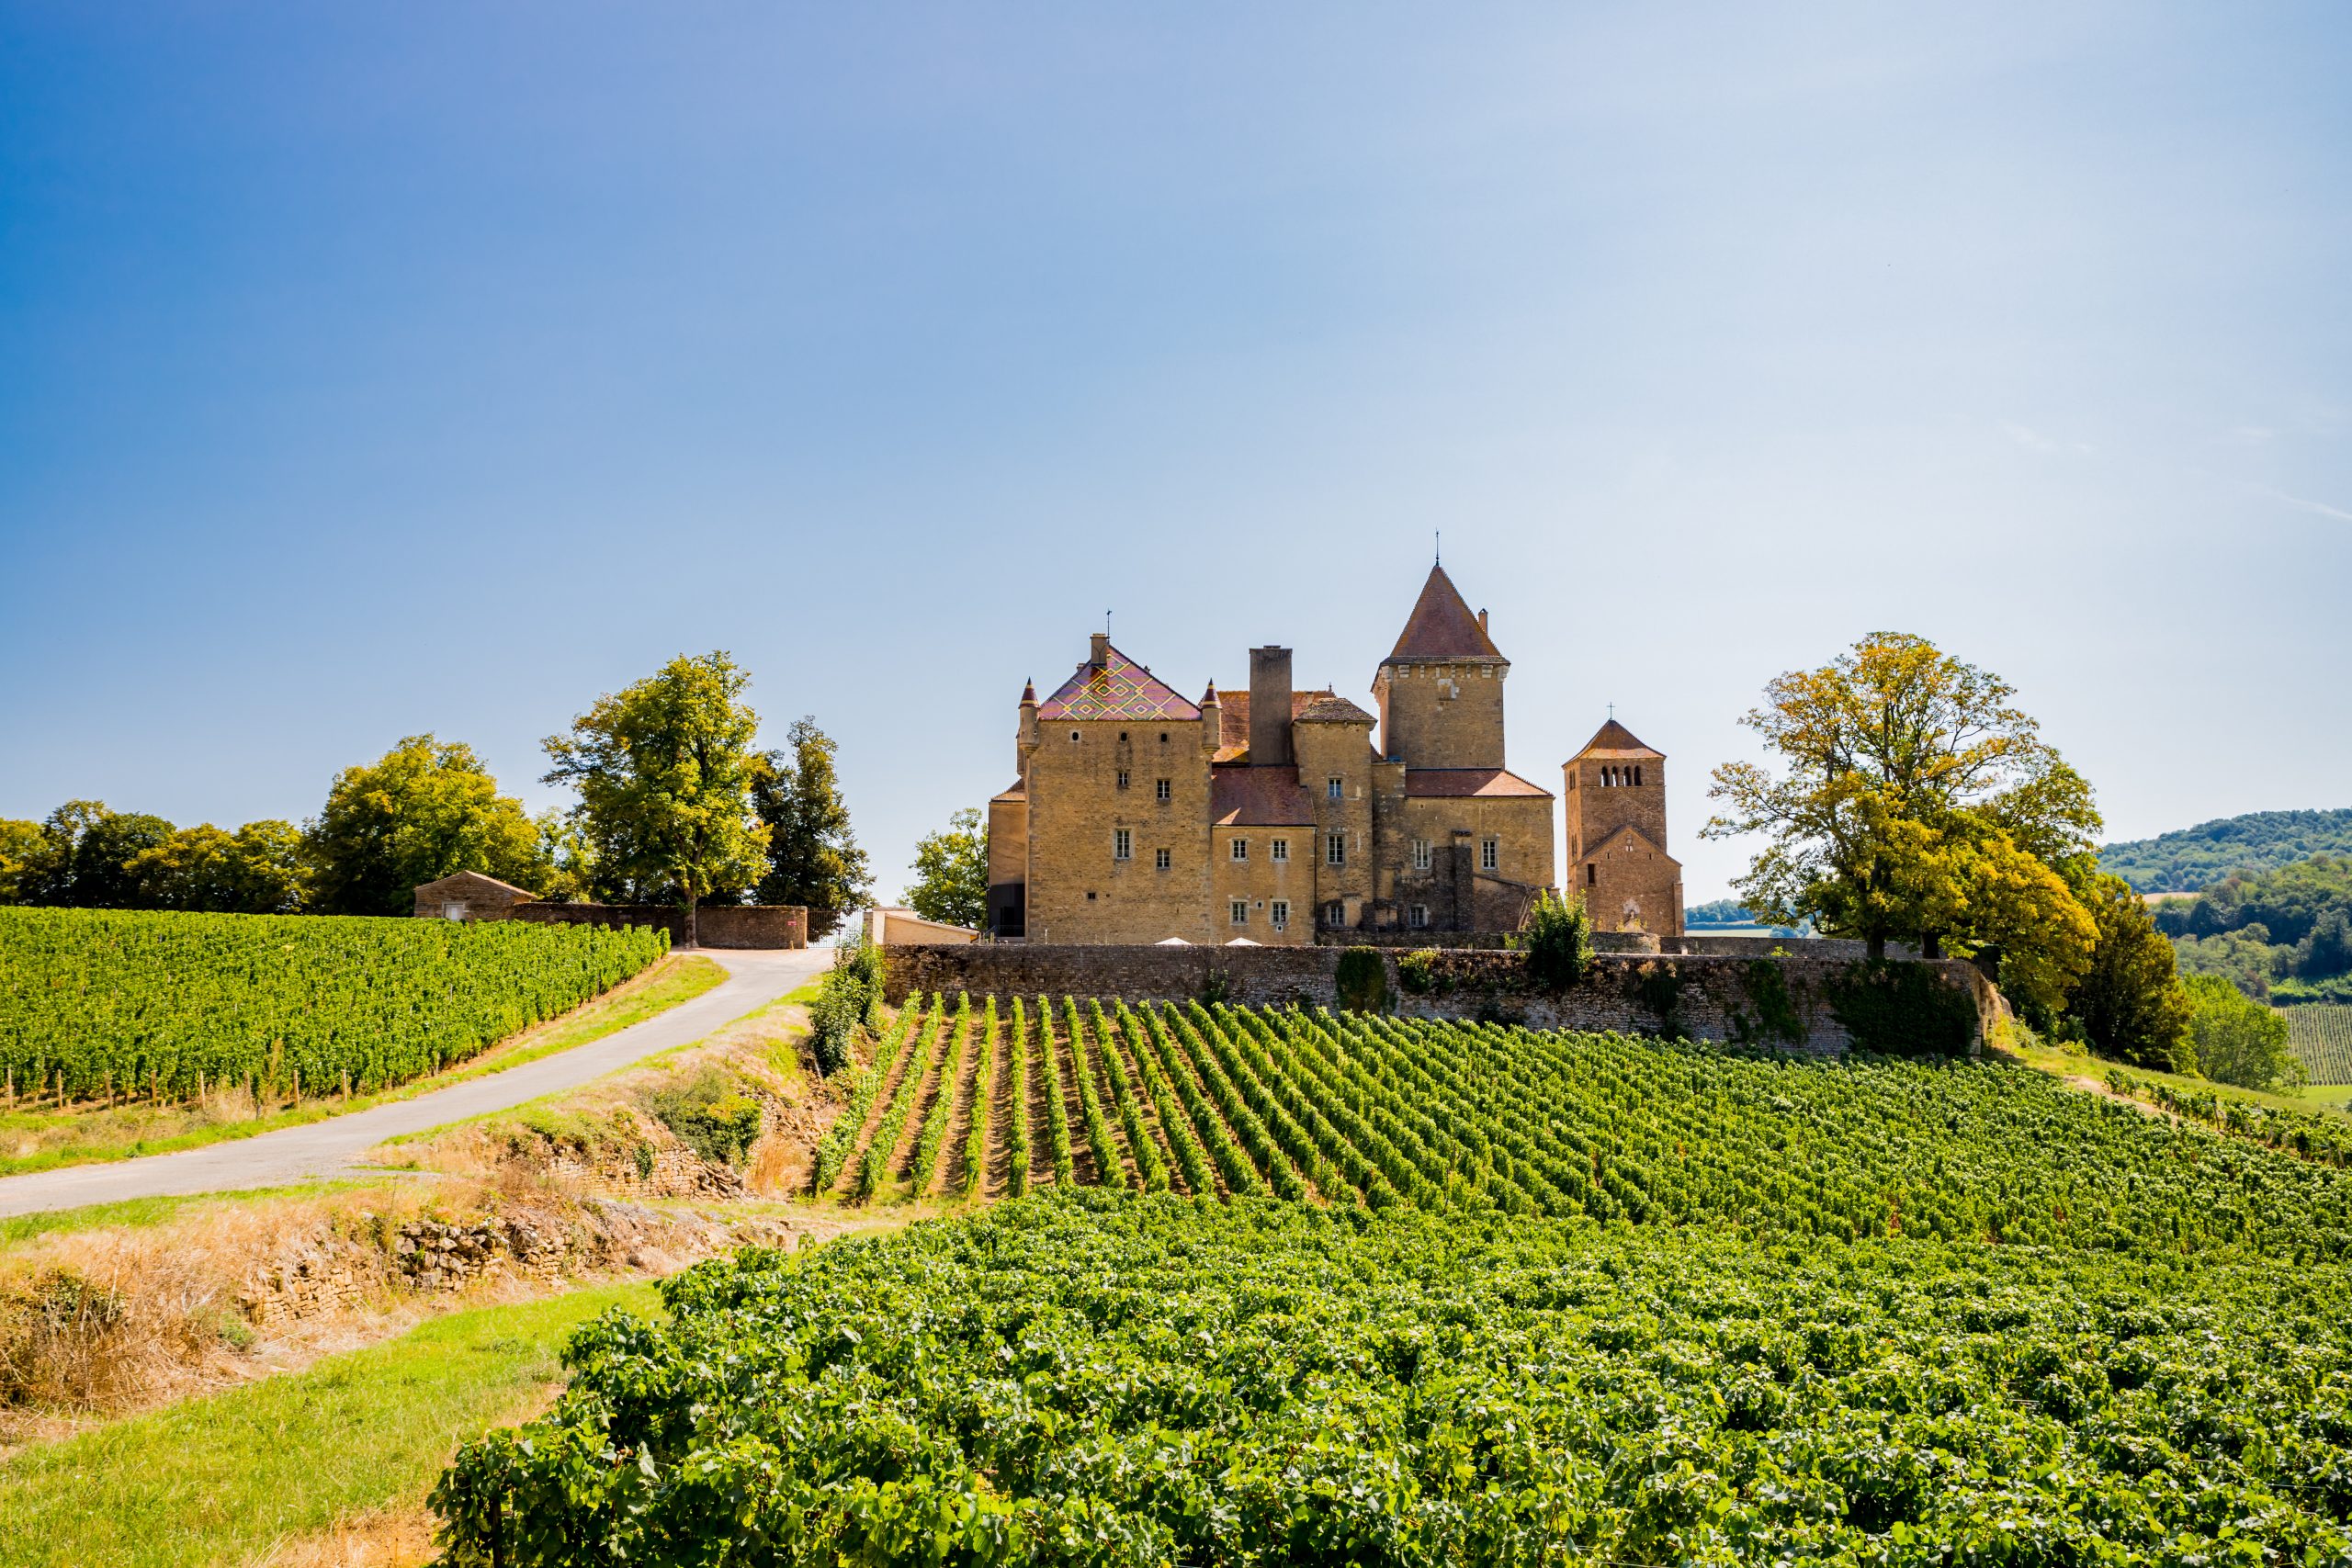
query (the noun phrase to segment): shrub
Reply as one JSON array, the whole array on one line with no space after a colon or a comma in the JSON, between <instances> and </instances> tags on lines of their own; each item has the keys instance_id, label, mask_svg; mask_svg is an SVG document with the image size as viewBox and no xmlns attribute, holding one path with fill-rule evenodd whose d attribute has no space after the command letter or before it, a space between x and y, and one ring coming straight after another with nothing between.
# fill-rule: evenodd
<instances>
[{"instance_id":1,"label":"shrub","mask_svg":"<svg viewBox=\"0 0 2352 1568\"><path fill-rule=\"evenodd\" d=\"M693 1078L662 1086L643 1097L646 1109L664 1124L672 1134L704 1159L729 1165L738 1163L761 1133L763 1106L743 1093L731 1077L715 1066L707 1066Z\"/></svg>"},{"instance_id":2,"label":"shrub","mask_svg":"<svg viewBox=\"0 0 2352 1568\"><path fill-rule=\"evenodd\" d=\"M1511 938L1511 945L1527 954L1527 974L1532 984L1545 990L1563 991L1581 982L1589 969L1593 959L1592 924L1581 894L1565 901L1548 889L1537 898L1521 931Z\"/></svg>"},{"instance_id":3,"label":"shrub","mask_svg":"<svg viewBox=\"0 0 2352 1568\"><path fill-rule=\"evenodd\" d=\"M1385 1011L1388 997L1385 960L1377 949L1360 945L1347 948L1340 955L1335 974L1339 1004L1345 1010L1357 1012Z\"/></svg>"},{"instance_id":4,"label":"shrub","mask_svg":"<svg viewBox=\"0 0 2352 1568\"><path fill-rule=\"evenodd\" d=\"M2299 1087L2307 1079L2303 1065L2290 1053L2287 1020L2271 1009L2248 999L2225 978L2197 975L2182 982L2191 1004L2189 1036L2199 1069L2211 1079L2246 1088Z\"/></svg>"},{"instance_id":5,"label":"shrub","mask_svg":"<svg viewBox=\"0 0 2352 1568\"><path fill-rule=\"evenodd\" d=\"M1411 994L1428 995L1443 988L1443 978L1437 968L1439 954L1434 949L1423 949L1406 953L1397 960L1398 980L1401 990Z\"/></svg>"},{"instance_id":6,"label":"shrub","mask_svg":"<svg viewBox=\"0 0 2352 1568\"><path fill-rule=\"evenodd\" d=\"M1975 1032L1975 1010L1971 997L1945 982L1932 967L1917 962L1883 961L1855 965L1827 984L1831 1009L1855 1049L1893 1056L1965 1055Z\"/></svg>"}]
</instances>

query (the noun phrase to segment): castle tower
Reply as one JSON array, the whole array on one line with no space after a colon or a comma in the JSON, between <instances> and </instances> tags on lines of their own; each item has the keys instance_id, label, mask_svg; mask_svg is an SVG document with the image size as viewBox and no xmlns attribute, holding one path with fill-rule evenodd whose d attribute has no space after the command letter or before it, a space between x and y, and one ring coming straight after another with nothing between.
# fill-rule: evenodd
<instances>
[{"instance_id":1,"label":"castle tower","mask_svg":"<svg viewBox=\"0 0 2352 1568\"><path fill-rule=\"evenodd\" d=\"M1638 931L1676 937L1684 933L1680 866L1668 852L1663 754L1644 743L1611 717L1564 768L1569 892L1582 894L1598 931Z\"/></svg>"},{"instance_id":2,"label":"castle tower","mask_svg":"<svg viewBox=\"0 0 2352 1568\"><path fill-rule=\"evenodd\" d=\"M1382 755L1415 769L1500 769L1505 766L1503 686L1510 666L1489 637L1485 613L1473 614L1441 566L1434 565L1394 649L1379 666L1373 687L1380 709Z\"/></svg>"}]
</instances>

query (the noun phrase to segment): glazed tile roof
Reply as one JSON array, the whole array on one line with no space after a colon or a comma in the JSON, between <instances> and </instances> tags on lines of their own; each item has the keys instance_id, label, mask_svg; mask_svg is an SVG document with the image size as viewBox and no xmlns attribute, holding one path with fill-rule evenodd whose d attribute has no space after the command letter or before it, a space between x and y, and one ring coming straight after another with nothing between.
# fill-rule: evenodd
<instances>
[{"instance_id":1,"label":"glazed tile roof","mask_svg":"<svg viewBox=\"0 0 2352 1568\"><path fill-rule=\"evenodd\" d=\"M1390 656L1390 660L1501 658L1498 649L1440 565L1433 567Z\"/></svg>"},{"instance_id":2,"label":"glazed tile roof","mask_svg":"<svg viewBox=\"0 0 2352 1568\"><path fill-rule=\"evenodd\" d=\"M1663 754L1645 745L1612 717L1605 723L1577 755L1627 756L1663 759Z\"/></svg>"},{"instance_id":3,"label":"glazed tile roof","mask_svg":"<svg viewBox=\"0 0 2352 1568\"><path fill-rule=\"evenodd\" d=\"M1211 820L1217 826L1314 826L1315 819L1309 793L1299 785L1295 768L1287 766L1251 767L1246 764L1224 764L1212 768Z\"/></svg>"},{"instance_id":4,"label":"glazed tile roof","mask_svg":"<svg viewBox=\"0 0 2352 1568\"><path fill-rule=\"evenodd\" d=\"M1103 665L1083 664L1037 709L1040 720L1194 720L1202 716L1199 708L1114 648L1107 648Z\"/></svg>"},{"instance_id":5,"label":"glazed tile roof","mask_svg":"<svg viewBox=\"0 0 2352 1568\"><path fill-rule=\"evenodd\" d=\"M1551 798L1551 793L1503 769L1454 768L1451 769L1407 769L1405 794L1409 797L1508 797Z\"/></svg>"}]
</instances>

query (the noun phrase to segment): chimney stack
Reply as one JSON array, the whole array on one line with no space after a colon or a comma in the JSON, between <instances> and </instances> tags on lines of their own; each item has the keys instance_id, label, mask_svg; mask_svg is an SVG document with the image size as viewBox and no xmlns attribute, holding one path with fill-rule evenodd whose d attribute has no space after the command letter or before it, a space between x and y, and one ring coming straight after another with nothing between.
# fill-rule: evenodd
<instances>
[{"instance_id":1,"label":"chimney stack","mask_svg":"<svg viewBox=\"0 0 2352 1568\"><path fill-rule=\"evenodd\" d=\"M1478 623L1483 635L1488 631L1488 611L1482 607L1477 613Z\"/></svg>"},{"instance_id":2,"label":"chimney stack","mask_svg":"<svg viewBox=\"0 0 2352 1568\"><path fill-rule=\"evenodd\" d=\"M1091 633L1090 665L1097 670L1106 668L1109 647L1107 632Z\"/></svg>"},{"instance_id":3,"label":"chimney stack","mask_svg":"<svg viewBox=\"0 0 2352 1568\"><path fill-rule=\"evenodd\" d=\"M1270 645L1250 649L1250 763L1253 765L1295 765L1292 739L1292 649Z\"/></svg>"}]
</instances>

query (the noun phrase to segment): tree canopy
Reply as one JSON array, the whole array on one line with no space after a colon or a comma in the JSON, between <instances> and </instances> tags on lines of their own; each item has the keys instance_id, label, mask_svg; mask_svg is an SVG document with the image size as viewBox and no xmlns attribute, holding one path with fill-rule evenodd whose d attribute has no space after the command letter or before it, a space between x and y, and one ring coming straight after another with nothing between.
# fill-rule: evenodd
<instances>
[{"instance_id":1,"label":"tree canopy","mask_svg":"<svg viewBox=\"0 0 2352 1568\"><path fill-rule=\"evenodd\" d=\"M518 799L499 794L497 782L469 746L424 735L404 738L374 763L345 768L333 781L324 807L306 836L314 909L324 914L410 915L414 887L458 871L472 870L537 892L546 863L538 830Z\"/></svg>"},{"instance_id":2,"label":"tree canopy","mask_svg":"<svg viewBox=\"0 0 2352 1568\"><path fill-rule=\"evenodd\" d=\"M1782 771L1747 761L1717 768L1710 793L1723 807L1702 831L1711 838L1761 833L1769 841L1736 888L1758 920L1792 926L1809 918L1826 933L1866 939L1879 952L1891 938L1917 938L1930 954L1947 942L2000 951L2005 984L2054 1004L2086 961L2094 932L2075 890L2087 882L2098 818L2087 784L2041 737L2007 682L1908 634L1873 633L1826 667L1781 675L1742 723L1758 734Z\"/></svg>"},{"instance_id":3,"label":"tree canopy","mask_svg":"<svg viewBox=\"0 0 2352 1568\"><path fill-rule=\"evenodd\" d=\"M2290 1050L2287 1020L2278 1012L2247 998L2225 978L2194 975L2182 983L2190 1005L2188 1032L2199 1070L2211 1079L2253 1089L2298 1088L2307 1079L2306 1068Z\"/></svg>"},{"instance_id":4,"label":"tree canopy","mask_svg":"<svg viewBox=\"0 0 2352 1568\"><path fill-rule=\"evenodd\" d=\"M988 840L982 815L978 809L967 807L953 812L946 829L925 836L918 841L913 867L917 880L903 892L908 907L924 919L977 930L985 922L988 885Z\"/></svg>"},{"instance_id":5,"label":"tree canopy","mask_svg":"<svg viewBox=\"0 0 2352 1568\"><path fill-rule=\"evenodd\" d=\"M767 830L765 871L758 877L757 893L762 903L806 905L811 940L831 933L846 912L860 907L872 896L867 855L855 842L847 808L840 791L835 765L837 745L808 716L789 728L786 750L767 753L752 782L752 808Z\"/></svg>"},{"instance_id":6,"label":"tree canopy","mask_svg":"<svg viewBox=\"0 0 2352 1568\"><path fill-rule=\"evenodd\" d=\"M687 912L688 941L694 940L695 907L718 889L741 886L752 881L770 833L752 814L752 786L759 769L756 713L741 698L750 678L723 650L699 656L678 656L653 675L600 699L564 733L542 743L552 763L544 782L570 784L580 795L578 816L593 855L598 881L620 880L681 904Z\"/></svg>"}]
</instances>

